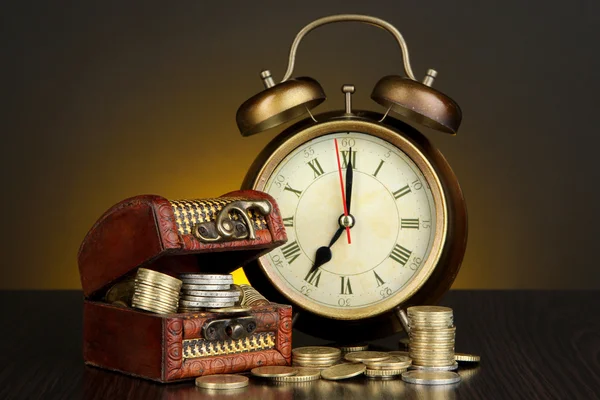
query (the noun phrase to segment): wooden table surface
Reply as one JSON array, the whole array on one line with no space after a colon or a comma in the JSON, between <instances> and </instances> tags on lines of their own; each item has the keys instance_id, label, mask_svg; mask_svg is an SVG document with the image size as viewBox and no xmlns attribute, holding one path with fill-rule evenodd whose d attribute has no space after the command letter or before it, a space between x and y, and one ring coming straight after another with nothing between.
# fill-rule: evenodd
<instances>
[{"instance_id":1,"label":"wooden table surface","mask_svg":"<svg viewBox=\"0 0 600 400\"><path fill-rule=\"evenodd\" d=\"M300 384L270 384L252 380L249 388L230 391L209 392L195 387L193 382L164 385L84 366L81 353L82 319L82 293L77 291L2 291L0 301L3 308L0 347L0 399L155 399L184 400L220 398L267 399L399 399L600 399L600 291L450 291L442 303L453 308L457 328L456 351L477 353L482 356L481 364L473 368L459 368L463 380L458 384L438 387L406 384L400 380L372 381L362 377L340 382L319 381ZM373 347L392 350L398 348L399 335L371 342ZM325 344L325 341L294 332L294 346Z\"/></svg>"}]
</instances>

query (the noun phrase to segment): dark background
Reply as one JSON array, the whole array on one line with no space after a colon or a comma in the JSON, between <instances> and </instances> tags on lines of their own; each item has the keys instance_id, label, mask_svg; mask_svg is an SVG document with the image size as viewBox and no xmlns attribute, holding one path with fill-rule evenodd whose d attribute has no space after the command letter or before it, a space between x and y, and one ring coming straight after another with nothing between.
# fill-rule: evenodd
<instances>
[{"instance_id":1,"label":"dark background","mask_svg":"<svg viewBox=\"0 0 600 400\"><path fill-rule=\"evenodd\" d=\"M0 288L80 288L75 257L80 241L99 215L116 202L133 195L153 192L171 199L216 196L238 187L252 160L276 132L243 138L237 132L234 115L239 105L262 88L258 75L262 68L270 68L278 81L285 71L289 46L298 30L317 17L339 13L364 13L386 19L400 30L408 43L414 72L420 80L429 67L440 73L434 86L456 100L463 108L463 124L456 138L423 130L449 160L459 178L468 201L470 236L465 261L453 288L600 288L600 270L594 256L600 223L597 156L598 143L600 3L594 0L562 2L508 0L503 2L395 1L210 2L196 1L24 1L2 2L0 13L2 116L0 168L3 190L2 268ZM340 85L353 82L356 86L355 107L383 111L368 98L373 85L384 75L403 73L400 53L388 33L366 25L351 23L326 26L308 35L300 46L295 76L309 75L320 81L330 99L315 111L343 108Z\"/></svg>"}]
</instances>

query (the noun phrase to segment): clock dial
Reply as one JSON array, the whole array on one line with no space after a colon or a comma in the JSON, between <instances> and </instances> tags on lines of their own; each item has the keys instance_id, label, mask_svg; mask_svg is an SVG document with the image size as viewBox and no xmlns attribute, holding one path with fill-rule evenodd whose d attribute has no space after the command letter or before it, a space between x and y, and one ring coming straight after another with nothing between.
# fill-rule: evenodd
<instances>
[{"instance_id":1,"label":"clock dial","mask_svg":"<svg viewBox=\"0 0 600 400\"><path fill-rule=\"evenodd\" d=\"M429 182L415 161L393 144L376 136L359 132L339 132L319 136L298 146L280 161L267 179L263 190L273 196L279 205L288 236L288 242L260 259L263 267L284 293L305 308L316 313L342 319L349 319L373 314L374 306L407 297L414 288L415 279L429 276L423 271L427 260L431 258L436 236L440 234L437 207ZM331 247L332 259L312 271L317 249L328 245L340 225L339 221L344 212L334 138L338 140L340 161L343 177L349 161L353 166L353 174L351 214L354 221L351 231L351 245L344 233Z\"/></svg>"}]
</instances>

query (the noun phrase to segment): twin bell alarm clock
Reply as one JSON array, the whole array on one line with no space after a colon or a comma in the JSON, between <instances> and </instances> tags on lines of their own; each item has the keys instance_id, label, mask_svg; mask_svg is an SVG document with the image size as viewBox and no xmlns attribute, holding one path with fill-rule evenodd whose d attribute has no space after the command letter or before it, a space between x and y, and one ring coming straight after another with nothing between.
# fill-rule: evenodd
<instances>
[{"instance_id":1,"label":"twin bell alarm clock","mask_svg":"<svg viewBox=\"0 0 600 400\"><path fill-rule=\"evenodd\" d=\"M294 311L294 327L309 334L338 341L369 339L386 336L403 329L406 308L412 305L435 304L449 288L457 275L465 251L467 238L467 218L465 202L457 178L441 153L412 125L428 127L455 136L461 122L461 110L455 101L432 87L437 71L430 69L422 81L416 79L411 68L406 43L398 30L386 21L365 15L335 15L316 20L303 28L292 43L287 70L281 82L276 83L269 70L260 72L265 89L242 104L236 113L237 124L242 135L249 136L274 128L301 116L306 117L277 135L256 158L245 178L242 188L266 192L278 202L289 242L243 267L250 284L271 301L292 304ZM380 78L370 96L381 108L382 113L352 109L353 84L342 85L345 110L315 115L311 111L327 98L318 81L308 77L292 78L297 48L304 36L318 27L336 22L361 22L384 29L394 37L402 52L405 76L392 75Z\"/></svg>"}]
</instances>

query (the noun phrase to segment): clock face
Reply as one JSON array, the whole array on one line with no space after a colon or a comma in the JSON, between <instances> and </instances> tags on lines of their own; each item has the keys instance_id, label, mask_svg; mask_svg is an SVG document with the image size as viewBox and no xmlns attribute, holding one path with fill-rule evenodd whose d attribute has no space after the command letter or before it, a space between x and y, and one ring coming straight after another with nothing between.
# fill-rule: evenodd
<instances>
[{"instance_id":1,"label":"clock face","mask_svg":"<svg viewBox=\"0 0 600 400\"><path fill-rule=\"evenodd\" d=\"M427 166L426 160L413 152L411 157L399 147L378 136L358 131L328 133L306 141L281 158L264 181L264 191L274 197L279 206L289 241L260 259L260 264L271 280L283 294L295 303L317 314L339 319L356 319L374 315L394 307L416 291L432 271L439 256L439 245L444 235L444 201L430 170L426 176L418 165ZM341 186L345 186L346 168L350 160L353 168L350 215L354 223L350 230L350 242L345 231L330 248L332 259L317 268L313 268L318 248L329 245L340 225L340 219L345 212ZM338 155L342 172L340 177Z\"/></svg>"}]
</instances>

